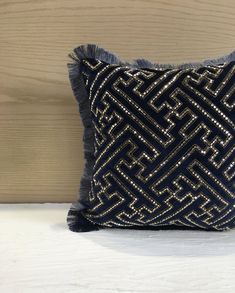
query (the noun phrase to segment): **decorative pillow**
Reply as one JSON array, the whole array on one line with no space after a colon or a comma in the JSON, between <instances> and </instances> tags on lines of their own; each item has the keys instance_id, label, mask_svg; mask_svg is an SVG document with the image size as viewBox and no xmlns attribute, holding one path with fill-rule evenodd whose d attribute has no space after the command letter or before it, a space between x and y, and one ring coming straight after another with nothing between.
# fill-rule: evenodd
<instances>
[{"instance_id":1,"label":"decorative pillow","mask_svg":"<svg viewBox=\"0 0 235 293\"><path fill-rule=\"evenodd\" d=\"M235 52L216 60L209 60L199 63L175 65L157 64L144 59L137 59L131 63L121 60L115 55L93 44L78 46L70 56L74 62L68 64L71 85L79 106L80 113L84 128L84 153L85 161L84 172L80 182L79 199L71 205L66 220L71 231L89 231L107 227L143 229L182 227L191 229L226 230L235 227L235 116L234 108L235 94Z\"/></svg>"}]
</instances>

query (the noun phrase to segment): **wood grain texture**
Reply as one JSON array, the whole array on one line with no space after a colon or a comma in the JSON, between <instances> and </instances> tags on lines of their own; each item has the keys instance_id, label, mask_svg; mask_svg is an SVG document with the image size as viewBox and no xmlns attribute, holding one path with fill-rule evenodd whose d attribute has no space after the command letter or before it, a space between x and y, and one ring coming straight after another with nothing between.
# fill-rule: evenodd
<instances>
[{"instance_id":1,"label":"wood grain texture","mask_svg":"<svg viewBox=\"0 0 235 293\"><path fill-rule=\"evenodd\" d=\"M66 64L69 60L67 55L76 46L83 43L95 43L118 54L122 58L130 60L134 58L145 57L153 61L166 62L196 61L229 53L235 48L234 25L235 0L217 0L121 0L117 1L111 0L53 0L0 0L0 7L0 138L0 202L70 202L75 200L83 165L82 138L82 128L77 106L69 84Z\"/></svg>"}]
</instances>

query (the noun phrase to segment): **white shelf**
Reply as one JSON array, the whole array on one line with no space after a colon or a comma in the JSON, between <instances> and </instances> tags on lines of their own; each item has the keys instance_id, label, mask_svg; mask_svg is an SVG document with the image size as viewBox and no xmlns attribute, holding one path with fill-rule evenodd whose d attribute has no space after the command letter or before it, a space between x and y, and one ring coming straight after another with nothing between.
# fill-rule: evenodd
<instances>
[{"instance_id":1,"label":"white shelf","mask_svg":"<svg viewBox=\"0 0 235 293\"><path fill-rule=\"evenodd\" d=\"M84 293L109 293L136 293L195 292L218 292L235 293L235 231L221 232L175 231L152 231L109 229L85 233L75 233L68 230L66 222L66 217L70 204L0 204L0 262L0 292L7 293Z\"/></svg>"}]
</instances>

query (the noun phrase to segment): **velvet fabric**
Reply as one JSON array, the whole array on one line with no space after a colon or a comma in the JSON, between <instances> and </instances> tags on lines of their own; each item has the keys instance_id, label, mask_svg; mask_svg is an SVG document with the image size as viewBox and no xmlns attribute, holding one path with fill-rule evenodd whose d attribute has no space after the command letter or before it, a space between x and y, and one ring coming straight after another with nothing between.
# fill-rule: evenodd
<instances>
[{"instance_id":1,"label":"velvet fabric","mask_svg":"<svg viewBox=\"0 0 235 293\"><path fill-rule=\"evenodd\" d=\"M178 66L154 64L141 58L131 63L122 61L114 55L94 45L78 47L72 57L75 62L69 65L71 83L79 108L84 127L84 154L86 161L83 176L80 183L80 194L78 200L72 204L67 217L69 228L73 231L89 231L107 227L152 229L167 228L181 228L215 230L226 230L235 227L234 161L235 137L234 92L235 68L234 53L220 59L200 63L184 64Z\"/></svg>"}]
</instances>

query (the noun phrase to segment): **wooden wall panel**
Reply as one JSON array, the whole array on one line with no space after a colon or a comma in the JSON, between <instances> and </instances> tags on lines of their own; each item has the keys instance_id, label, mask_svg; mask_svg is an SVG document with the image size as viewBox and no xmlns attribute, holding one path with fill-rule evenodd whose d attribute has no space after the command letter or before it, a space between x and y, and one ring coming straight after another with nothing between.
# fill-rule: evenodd
<instances>
[{"instance_id":1,"label":"wooden wall panel","mask_svg":"<svg viewBox=\"0 0 235 293\"><path fill-rule=\"evenodd\" d=\"M122 58L131 59L144 56L154 61L167 62L178 62L216 57L231 52L235 46L234 32L235 28L235 0L229 0L144 0L41 0L0 0L0 155L0 202L72 202L76 197L83 165L82 140L82 129L77 106L69 85L66 64L69 60L67 54L76 46L83 43L95 43L118 54Z\"/></svg>"}]
</instances>

